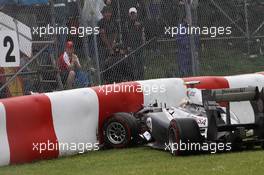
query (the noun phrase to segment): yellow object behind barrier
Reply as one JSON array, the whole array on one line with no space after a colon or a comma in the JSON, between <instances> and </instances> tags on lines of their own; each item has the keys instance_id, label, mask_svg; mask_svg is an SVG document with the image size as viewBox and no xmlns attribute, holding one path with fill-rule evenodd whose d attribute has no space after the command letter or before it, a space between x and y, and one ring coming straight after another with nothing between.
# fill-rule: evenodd
<instances>
[{"instance_id":1,"label":"yellow object behind barrier","mask_svg":"<svg viewBox=\"0 0 264 175\"><path fill-rule=\"evenodd\" d=\"M11 97L16 96L22 96L23 94L23 84L22 80L18 77L16 77L14 81L11 82L8 86L9 92ZM5 75L6 74L16 73L16 68L4 68ZM6 81L10 80L8 79L10 78L6 78Z\"/></svg>"}]
</instances>

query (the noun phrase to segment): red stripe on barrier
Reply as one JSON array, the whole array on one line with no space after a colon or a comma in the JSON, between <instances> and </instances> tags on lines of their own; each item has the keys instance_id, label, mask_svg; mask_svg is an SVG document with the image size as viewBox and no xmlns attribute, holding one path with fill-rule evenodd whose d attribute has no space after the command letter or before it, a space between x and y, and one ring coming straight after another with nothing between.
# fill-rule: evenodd
<instances>
[{"instance_id":1,"label":"red stripe on barrier","mask_svg":"<svg viewBox=\"0 0 264 175\"><path fill-rule=\"evenodd\" d=\"M182 79L186 82L191 81L200 81L200 84L195 86L196 88L201 89L217 89L228 88L230 87L229 84L228 80L226 78L217 76L206 76L202 77L196 77L184 78ZM224 107L227 107L228 104L225 102L221 102L220 105Z\"/></svg>"},{"instance_id":2,"label":"red stripe on barrier","mask_svg":"<svg viewBox=\"0 0 264 175\"><path fill-rule=\"evenodd\" d=\"M102 143L102 129L104 121L107 119L113 114L117 112L136 112L141 108L144 103L144 96L142 90L138 89L142 86L139 83L135 82L127 82L129 83L125 83L110 85L106 85L99 87L94 87L93 89L97 94L99 102L99 138L100 143ZM124 89L123 90L119 90L119 88L123 88ZM130 88L130 90L127 89ZM126 89L125 91L124 88Z\"/></svg>"},{"instance_id":3,"label":"red stripe on barrier","mask_svg":"<svg viewBox=\"0 0 264 175\"><path fill-rule=\"evenodd\" d=\"M195 86L197 87L195 88L202 89L216 89L225 88L229 88L229 83L227 79L223 77L213 76L205 76L203 77L196 77L184 78L182 79L186 82L193 81L200 81L200 84Z\"/></svg>"},{"instance_id":4,"label":"red stripe on barrier","mask_svg":"<svg viewBox=\"0 0 264 175\"><path fill-rule=\"evenodd\" d=\"M264 75L264 72L257 72L257 74L259 74Z\"/></svg>"},{"instance_id":5,"label":"red stripe on barrier","mask_svg":"<svg viewBox=\"0 0 264 175\"><path fill-rule=\"evenodd\" d=\"M44 95L35 95L37 96L32 96L12 98L11 99L1 100L5 107L6 111L6 120L7 132L10 149L10 163L13 164L29 162L36 160L43 159L56 158L59 154L59 150L45 150L41 153L35 148L33 144L40 146L41 143L45 143L49 142L54 144L58 144L53 124L51 108L51 104L49 98Z\"/></svg>"}]
</instances>

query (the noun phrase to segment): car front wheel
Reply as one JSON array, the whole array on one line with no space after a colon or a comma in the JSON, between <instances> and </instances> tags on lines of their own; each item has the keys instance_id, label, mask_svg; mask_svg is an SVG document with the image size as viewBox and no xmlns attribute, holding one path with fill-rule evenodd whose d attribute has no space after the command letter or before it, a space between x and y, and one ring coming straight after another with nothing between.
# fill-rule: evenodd
<instances>
[{"instance_id":1,"label":"car front wheel","mask_svg":"<svg viewBox=\"0 0 264 175\"><path fill-rule=\"evenodd\" d=\"M117 148L124 148L130 146L135 140L137 136L137 126L135 117L128 113L116 113L108 119L105 123L103 128L104 138L105 145L108 147Z\"/></svg>"}]
</instances>

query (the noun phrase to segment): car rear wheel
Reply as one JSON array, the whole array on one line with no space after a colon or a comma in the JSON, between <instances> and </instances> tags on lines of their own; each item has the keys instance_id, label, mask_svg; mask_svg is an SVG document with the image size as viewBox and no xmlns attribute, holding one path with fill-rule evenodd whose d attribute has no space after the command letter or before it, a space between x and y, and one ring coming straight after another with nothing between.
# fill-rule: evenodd
<instances>
[{"instance_id":1,"label":"car rear wheel","mask_svg":"<svg viewBox=\"0 0 264 175\"><path fill-rule=\"evenodd\" d=\"M128 113L117 113L113 115L105 122L103 128L105 147L120 148L124 148L129 146L133 143L134 143L137 137L137 123L135 117Z\"/></svg>"}]
</instances>

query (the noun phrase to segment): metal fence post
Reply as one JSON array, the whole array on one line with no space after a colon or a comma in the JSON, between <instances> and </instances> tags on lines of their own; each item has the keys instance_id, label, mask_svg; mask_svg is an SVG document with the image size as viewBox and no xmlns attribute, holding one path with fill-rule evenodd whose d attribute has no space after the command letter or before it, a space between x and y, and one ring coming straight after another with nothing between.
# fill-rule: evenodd
<instances>
[{"instance_id":1,"label":"metal fence post","mask_svg":"<svg viewBox=\"0 0 264 175\"><path fill-rule=\"evenodd\" d=\"M84 51L84 54L85 58L89 64L91 58L90 55L89 47L88 42L87 36L84 36L82 39L82 45L83 43L82 47ZM79 13L81 17L80 16L79 21L80 25L87 27L87 25L86 20L85 22L81 14L82 9L81 4L81 2L79 1L75 2L77 3ZM88 70L86 70L84 71L90 72L89 68ZM90 81L92 81L91 79Z\"/></svg>"},{"instance_id":2,"label":"metal fence post","mask_svg":"<svg viewBox=\"0 0 264 175\"><path fill-rule=\"evenodd\" d=\"M100 68L99 55L98 48L97 37L94 33L93 35L93 37L95 52L96 65L97 79L99 84L101 85L102 81L101 80ZM95 20L95 13L91 12L92 18L92 27L94 28L96 27Z\"/></svg>"},{"instance_id":3,"label":"metal fence post","mask_svg":"<svg viewBox=\"0 0 264 175\"><path fill-rule=\"evenodd\" d=\"M58 41L57 34L53 34L52 38L54 42L53 45L54 46L52 50L51 48L52 53L54 57L54 62L59 56ZM49 3L50 1L50 9L52 14L51 17L51 22L53 27L56 27L55 11L54 4L54 0L50 0ZM63 84L61 78L59 74L56 75L58 80L59 80L58 85L60 90L63 90L64 89Z\"/></svg>"},{"instance_id":4,"label":"metal fence post","mask_svg":"<svg viewBox=\"0 0 264 175\"><path fill-rule=\"evenodd\" d=\"M197 62L197 58L195 42L194 35L192 34L190 34L190 43L192 62L191 60L192 64L192 75L195 76L197 75L197 66L198 68ZM192 27L193 23L192 18L191 5L189 1L190 0L185 0L185 4L186 18L188 19L189 23L189 27Z\"/></svg>"},{"instance_id":5,"label":"metal fence post","mask_svg":"<svg viewBox=\"0 0 264 175\"><path fill-rule=\"evenodd\" d=\"M117 0L118 6L118 22L119 32L119 36L120 44L123 44L122 27L121 26L121 14L120 7L121 9L120 4L120 0Z\"/></svg>"},{"instance_id":6,"label":"metal fence post","mask_svg":"<svg viewBox=\"0 0 264 175\"><path fill-rule=\"evenodd\" d=\"M250 54L250 37L251 39L250 34L249 26L248 15L248 4L247 0L244 0L244 4L245 18L246 31L247 43L247 50L249 56Z\"/></svg>"}]
</instances>

